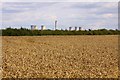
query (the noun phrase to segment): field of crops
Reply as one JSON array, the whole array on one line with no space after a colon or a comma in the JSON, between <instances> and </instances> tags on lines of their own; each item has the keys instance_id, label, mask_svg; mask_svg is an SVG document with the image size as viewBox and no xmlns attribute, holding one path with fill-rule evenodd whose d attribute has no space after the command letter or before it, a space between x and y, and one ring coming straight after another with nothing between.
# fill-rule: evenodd
<instances>
[{"instance_id":1,"label":"field of crops","mask_svg":"<svg viewBox=\"0 0 120 80\"><path fill-rule=\"evenodd\" d=\"M6 78L17 77L22 78L20 77L29 78L85 78L89 77L93 78L117 78L118 76L118 36L116 35L103 35L99 36L95 35L96 36L91 36L85 35L87 36L6 36L2 37L3 66L3 77Z\"/></svg>"}]
</instances>

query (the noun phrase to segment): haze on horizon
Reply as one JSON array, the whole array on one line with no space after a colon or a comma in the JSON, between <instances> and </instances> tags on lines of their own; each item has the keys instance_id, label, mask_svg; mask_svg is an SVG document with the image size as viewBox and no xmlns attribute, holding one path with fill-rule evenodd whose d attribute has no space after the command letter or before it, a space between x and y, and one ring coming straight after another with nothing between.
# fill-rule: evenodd
<instances>
[{"instance_id":1,"label":"haze on horizon","mask_svg":"<svg viewBox=\"0 0 120 80\"><path fill-rule=\"evenodd\" d=\"M116 2L4 2L2 8L2 28L6 28L10 26L16 28L20 28L21 26L25 28L30 28L30 25L33 24L37 25L40 30L40 28L41 25L45 25L47 29L53 29L54 27L54 21L57 20L58 22L57 30L58 29L65 29L71 26L71 27L78 26L76 27L81 27L84 29L98 29L102 28L113 29L118 29L118 3Z\"/></svg>"}]
</instances>

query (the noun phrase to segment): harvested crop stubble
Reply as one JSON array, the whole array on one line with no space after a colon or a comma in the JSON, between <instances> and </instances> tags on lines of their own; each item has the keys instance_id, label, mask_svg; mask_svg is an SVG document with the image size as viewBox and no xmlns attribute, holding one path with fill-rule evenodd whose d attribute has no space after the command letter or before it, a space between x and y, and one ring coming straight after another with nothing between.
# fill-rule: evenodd
<instances>
[{"instance_id":1,"label":"harvested crop stubble","mask_svg":"<svg viewBox=\"0 0 120 80\"><path fill-rule=\"evenodd\" d=\"M72 78L85 78L89 77L94 78L117 78L118 76L118 36L107 35L103 35L101 36L31 36L6 36L2 37L3 41L3 48L2 46L3 54L3 77L6 78L12 78L10 77L18 78L16 77L23 78Z\"/></svg>"}]
</instances>

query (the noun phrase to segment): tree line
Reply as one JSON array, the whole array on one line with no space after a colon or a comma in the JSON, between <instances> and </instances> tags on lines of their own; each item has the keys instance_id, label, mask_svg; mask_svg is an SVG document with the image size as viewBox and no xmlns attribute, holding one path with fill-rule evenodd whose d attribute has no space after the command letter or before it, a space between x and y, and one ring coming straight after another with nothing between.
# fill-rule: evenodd
<instances>
[{"instance_id":1,"label":"tree line","mask_svg":"<svg viewBox=\"0 0 120 80\"><path fill-rule=\"evenodd\" d=\"M2 31L2 36L35 36L50 35L119 35L120 34L120 30L116 30L118 29L114 30L110 29L110 30L105 29L91 30L92 29L86 30L81 30L77 31L73 30L72 31L66 30L32 30L24 28L17 29L15 28L16 29L11 28L8 28L0 30Z\"/></svg>"}]
</instances>

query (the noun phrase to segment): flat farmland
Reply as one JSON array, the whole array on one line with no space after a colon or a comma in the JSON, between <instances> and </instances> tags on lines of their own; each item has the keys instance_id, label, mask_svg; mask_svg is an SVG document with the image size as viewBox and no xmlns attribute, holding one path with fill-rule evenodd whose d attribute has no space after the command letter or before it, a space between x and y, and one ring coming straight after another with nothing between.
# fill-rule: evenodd
<instances>
[{"instance_id":1,"label":"flat farmland","mask_svg":"<svg viewBox=\"0 0 120 80\"><path fill-rule=\"evenodd\" d=\"M2 48L3 66L2 64L3 70L3 78L89 78L87 77L94 78L117 78L118 76L118 36L116 35L103 35L99 36L95 35L96 36L90 36L87 35L83 36L3 36L2 39Z\"/></svg>"}]
</instances>

